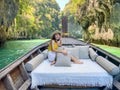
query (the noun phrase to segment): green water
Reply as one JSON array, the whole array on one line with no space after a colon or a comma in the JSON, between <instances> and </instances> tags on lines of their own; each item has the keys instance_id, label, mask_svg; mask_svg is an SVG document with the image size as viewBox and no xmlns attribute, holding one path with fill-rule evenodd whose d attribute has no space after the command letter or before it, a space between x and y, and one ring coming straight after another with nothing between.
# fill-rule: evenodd
<instances>
[{"instance_id":1,"label":"green water","mask_svg":"<svg viewBox=\"0 0 120 90\"><path fill-rule=\"evenodd\" d=\"M110 53L120 58L120 48L111 46L104 45L94 44L95 45Z\"/></svg>"},{"instance_id":2,"label":"green water","mask_svg":"<svg viewBox=\"0 0 120 90\"><path fill-rule=\"evenodd\" d=\"M47 41L48 41L48 39L44 39L42 40L39 39L35 40L23 40L9 41L6 42L4 47L2 48L0 48L0 69L4 68L6 66L15 60L19 57L23 55L29 51L33 48Z\"/></svg>"}]
</instances>

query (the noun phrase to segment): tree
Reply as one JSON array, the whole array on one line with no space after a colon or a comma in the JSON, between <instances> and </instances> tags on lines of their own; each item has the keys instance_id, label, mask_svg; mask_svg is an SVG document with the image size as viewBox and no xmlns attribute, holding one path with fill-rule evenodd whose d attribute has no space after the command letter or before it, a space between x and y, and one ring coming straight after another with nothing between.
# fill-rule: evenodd
<instances>
[{"instance_id":1,"label":"tree","mask_svg":"<svg viewBox=\"0 0 120 90\"><path fill-rule=\"evenodd\" d=\"M59 29L59 23L60 23L58 18L59 14L59 11L60 9L58 5L55 0L20 0L19 3L19 10L17 15L15 19L14 20L13 24L9 29L8 36L9 38L20 39L27 39L38 38L43 37L48 38L50 37L50 33L57 29Z\"/></svg>"},{"instance_id":2,"label":"tree","mask_svg":"<svg viewBox=\"0 0 120 90\"><path fill-rule=\"evenodd\" d=\"M74 16L75 20L76 21L81 25L83 29L82 28L83 34L83 39L86 40L93 39L90 41L101 42L103 44L112 45L116 45L114 44L115 42L117 47L118 46L120 45L119 42L120 42L119 38L120 38L118 34L120 31L119 22L120 22L118 18L119 16L119 8L120 1L118 0L70 0L70 1L66 6L63 13L67 14L72 12L73 16ZM92 31L90 30L88 30L92 27L94 27L94 30L93 28L92 33L88 31ZM71 7L75 6L74 7L74 8Z\"/></svg>"},{"instance_id":3,"label":"tree","mask_svg":"<svg viewBox=\"0 0 120 90\"><path fill-rule=\"evenodd\" d=\"M6 32L7 32L9 27L12 23L17 13L18 9L17 4L18 6L18 0L0 0L0 46L5 42L7 34L6 36Z\"/></svg>"},{"instance_id":4,"label":"tree","mask_svg":"<svg viewBox=\"0 0 120 90\"><path fill-rule=\"evenodd\" d=\"M44 0L40 0L40 2L38 2L37 6L38 8L36 12L35 13L36 20L37 22L37 26L38 26L42 37L50 38L48 37L50 37L50 33L54 31L55 30L59 30L60 29L59 26L60 21L59 20L59 16L58 18L59 14L60 9L59 6L56 2L55 0L46 0L42 1Z\"/></svg>"}]
</instances>

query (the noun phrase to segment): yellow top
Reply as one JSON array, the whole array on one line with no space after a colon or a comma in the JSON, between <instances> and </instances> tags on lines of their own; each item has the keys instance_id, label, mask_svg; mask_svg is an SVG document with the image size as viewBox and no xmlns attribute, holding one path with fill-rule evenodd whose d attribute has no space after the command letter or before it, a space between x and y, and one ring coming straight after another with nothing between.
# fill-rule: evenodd
<instances>
[{"instance_id":1,"label":"yellow top","mask_svg":"<svg viewBox=\"0 0 120 90\"><path fill-rule=\"evenodd\" d=\"M58 49L58 45L55 41L53 44L54 49L58 50L56 49ZM52 51L52 44L50 43L48 47L48 51Z\"/></svg>"}]
</instances>

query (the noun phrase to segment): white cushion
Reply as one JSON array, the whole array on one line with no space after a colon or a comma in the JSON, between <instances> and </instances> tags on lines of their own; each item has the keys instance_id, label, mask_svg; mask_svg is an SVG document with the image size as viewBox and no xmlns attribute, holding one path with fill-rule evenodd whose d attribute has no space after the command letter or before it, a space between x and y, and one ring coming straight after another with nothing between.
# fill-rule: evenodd
<instances>
[{"instance_id":1,"label":"white cushion","mask_svg":"<svg viewBox=\"0 0 120 90\"><path fill-rule=\"evenodd\" d=\"M42 54L40 54L38 55L25 64L25 66L26 70L30 72L36 68L44 59L44 55Z\"/></svg>"},{"instance_id":2,"label":"white cushion","mask_svg":"<svg viewBox=\"0 0 120 90\"><path fill-rule=\"evenodd\" d=\"M47 49L42 52L44 56L44 59L47 59L48 57L48 50Z\"/></svg>"},{"instance_id":3,"label":"white cushion","mask_svg":"<svg viewBox=\"0 0 120 90\"><path fill-rule=\"evenodd\" d=\"M120 70L119 67L118 67L114 64L109 61L101 56L99 56L96 58L96 62L106 70L109 74L114 75L115 75L119 74Z\"/></svg>"},{"instance_id":4,"label":"white cushion","mask_svg":"<svg viewBox=\"0 0 120 90\"><path fill-rule=\"evenodd\" d=\"M89 48L89 53L91 60L95 61L97 56L99 55L91 48Z\"/></svg>"},{"instance_id":5,"label":"white cushion","mask_svg":"<svg viewBox=\"0 0 120 90\"><path fill-rule=\"evenodd\" d=\"M67 55L65 55L61 53L57 53L57 56L55 66L59 66L70 67L71 65L71 60L69 52Z\"/></svg>"},{"instance_id":6,"label":"white cushion","mask_svg":"<svg viewBox=\"0 0 120 90\"><path fill-rule=\"evenodd\" d=\"M89 55L88 50L89 50L89 46L76 46L75 48L79 49L79 59L89 59Z\"/></svg>"},{"instance_id":7,"label":"white cushion","mask_svg":"<svg viewBox=\"0 0 120 90\"><path fill-rule=\"evenodd\" d=\"M58 46L58 50L64 50L66 48L63 46L59 47Z\"/></svg>"},{"instance_id":8,"label":"white cushion","mask_svg":"<svg viewBox=\"0 0 120 90\"><path fill-rule=\"evenodd\" d=\"M80 49L76 48L72 47L74 48L65 48L65 50L68 50L66 51L71 52L71 55L78 59L79 59L79 50Z\"/></svg>"}]
</instances>

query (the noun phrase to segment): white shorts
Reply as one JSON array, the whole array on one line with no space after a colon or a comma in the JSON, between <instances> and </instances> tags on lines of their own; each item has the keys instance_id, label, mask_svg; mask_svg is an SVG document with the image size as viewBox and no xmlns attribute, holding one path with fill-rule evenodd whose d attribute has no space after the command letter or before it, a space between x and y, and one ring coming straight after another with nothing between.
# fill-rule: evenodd
<instances>
[{"instance_id":1,"label":"white shorts","mask_svg":"<svg viewBox=\"0 0 120 90\"><path fill-rule=\"evenodd\" d=\"M48 51L48 59L50 62L54 61L56 57L56 53L51 51Z\"/></svg>"}]
</instances>

